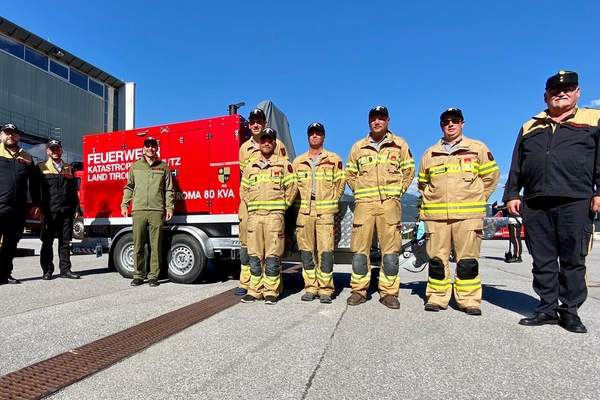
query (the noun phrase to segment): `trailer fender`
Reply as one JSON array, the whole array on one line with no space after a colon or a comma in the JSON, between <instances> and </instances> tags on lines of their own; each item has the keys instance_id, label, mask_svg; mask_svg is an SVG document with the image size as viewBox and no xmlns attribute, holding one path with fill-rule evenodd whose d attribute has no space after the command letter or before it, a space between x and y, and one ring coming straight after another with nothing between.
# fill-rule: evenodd
<instances>
[{"instance_id":1,"label":"trailer fender","mask_svg":"<svg viewBox=\"0 0 600 400\"><path fill-rule=\"evenodd\" d=\"M165 233L164 231L168 231L168 234L172 236L178 233L184 232L192 236L199 242L206 257L210 259L214 258L215 256L214 248L209 238L205 232L198 228L191 226L168 225L163 227L163 236Z\"/></svg>"}]
</instances>

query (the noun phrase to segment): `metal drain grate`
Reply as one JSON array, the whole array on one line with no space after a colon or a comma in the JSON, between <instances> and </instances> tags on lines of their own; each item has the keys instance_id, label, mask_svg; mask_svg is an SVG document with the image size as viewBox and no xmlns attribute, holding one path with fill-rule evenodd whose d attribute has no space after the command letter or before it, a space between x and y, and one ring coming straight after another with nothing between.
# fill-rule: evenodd
<instances>
[{"instance_id":1,"label":"metal drain grate","mask_svg":"<svg viewBox=\"0 0 600 400\"><path fill-rule=\"evenodd\" d=\"M230 307L239 303L239 297L233 295L235 288L225 292L160 316L104 338L8 374L0 378L0 400L30 400L43 398L144 349L145 348L185 329ZM283 270L284 279L289 277L301 270L301 264Z\"/></svg>"}]
</instances>

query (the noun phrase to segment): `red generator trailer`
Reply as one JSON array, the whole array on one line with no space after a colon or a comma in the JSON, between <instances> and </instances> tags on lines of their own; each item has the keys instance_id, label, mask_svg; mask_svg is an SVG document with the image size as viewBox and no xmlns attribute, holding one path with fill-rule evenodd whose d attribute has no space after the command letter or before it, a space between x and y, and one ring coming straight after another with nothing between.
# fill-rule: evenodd
<instances>
[{"instance_id":1,"label":"red generator trailer","mask_svg":"<svg viewBox=\"0 0 600 400\"><path fill-rule=\"evenodd\" d=\"M173 178L175 211L173 218L163 226L163 270L167 269L168 277L172 282L191 283L200 279L205 271L209 258L215 265L222 261L237 259L239 255L239 224L238 217L240 176L238 153L240 145L250 137L247 121L238 114L131 130L83 136L83 167L80 184L80 197L83 205L84 241L98 244L108 250L109 268L115 269L123 276L129 278L133 276L133 251L132 218L122 216L120 207L129 169L132 163L142 157L144 138L153 137L159 141L159 158L169 165Z\"/></svg>"}]
</instances>

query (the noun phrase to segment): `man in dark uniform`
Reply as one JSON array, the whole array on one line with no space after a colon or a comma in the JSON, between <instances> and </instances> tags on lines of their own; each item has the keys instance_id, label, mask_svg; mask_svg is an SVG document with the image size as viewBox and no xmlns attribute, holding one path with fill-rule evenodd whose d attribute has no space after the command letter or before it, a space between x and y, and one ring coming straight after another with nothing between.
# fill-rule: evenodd
<instances>
[{"instance_id":1,"label":"man in dark uniform","mask_svg":"<svg viewBox=\"0 0 600 400\"><path fill-rule=\"evenodd\" d=\"M78 216L79 202L76 184L72 167L62 160L63 149L61 143L57 140L51 140L46 147L46 152L49 157L47 161L36 164L41 188L41 195L43 222L41 234L42 245L40 255L40 262L43 272L42 280L51 280L54 271L53 256L53 246L55 235L58 239L60 278L78 279L81 277L71 271L70 251L69 246L72 237L73 219Z\"/></svg>"},{"instance_id":2,"label":"man in dark uniform","mask_svg":"<svg viewBox=\"0 0 600 400\"><path fill-rule=\"evenodd\" d=\"M511 167L503 198L509 212L515 216L522 212L523 222L527 229L526 241L533 260L533 287L540 298L540 302L533 316L519 320L520 325L533 326L549 324L559 324L568 331L578 333L588 332L578 316L578 309L586 299L587 295L585 258L589 251L592 237L594 214L600 210L600 132L599 128L600 110L577 108L577 101L580 96L577 72L561 71L547 80L544 96L548 108L523 125L518 136L513 153ZM519 197L520 188L524 189L522 202Z\"/></svg>"},{"instance_id":3,"label":"man in dark uniform","mask_svg":"<svg viewBox=\"0 0 600 400\"><path fill-rule=\"evenodd\" d=\"M2 126L0 136L0 235L3 239L0 255L0 284L14 283L20 283L20 281L12 277L13 261L15 255L17 244L22 234L27 214L27 190L29 190L33 207L34 218L39 218L40 191L35 166L32 157L18 146L20 138L19 130L15 125L10 123Z\"/></svg>"}]
</instances>

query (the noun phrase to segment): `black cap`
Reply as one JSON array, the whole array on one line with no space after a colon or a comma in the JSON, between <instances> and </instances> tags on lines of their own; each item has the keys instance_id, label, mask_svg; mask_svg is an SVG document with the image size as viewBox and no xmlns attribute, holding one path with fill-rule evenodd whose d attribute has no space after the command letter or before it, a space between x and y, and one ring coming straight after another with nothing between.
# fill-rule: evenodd
<instances>
[{"instance_id":1,"label":"black cap","mask_svg":"<svg viewBox=\"0 0 600 400\"><path fill-rule=\"evenodd\" d=\"M158 140L153 137L146 137L144 141L144 146L150 146L148 145L153 144L157 146L158 146Z\"/></svg>"},{"instance_id":2,"label":"black cap","mask_svg":"<svg viewBox=\"0 0 600 400\"><path fill-rule=\"evenodd\" d=\"M316 130L324 134L325 136L325 130L324 126L320 123L319 122L315 122L311 124L310 124L307 129L307 133L310 135L311 132Z\"/></svg>"},{"instance_id":3,"label":"black cap","mask_svg":"<svg viewBox=\"0 0 600 400\"><path fill-rule=\"evenodd\" d=\"M46 145L46 147L47 149L53 147L58 147L62 148L62 145L60 141L56 140L50 140Z\"/></svg>"},{"instance_id":4,"label":"black cap","mask_svg":"<svg viewBox=\"0 0 600 400\"><path fill-rule=\"evenodd\" d=\"M566 84L573 84L578 85L578 74L572 71L568 71L561 70L557 74L552 76L547 79L545 89L547 90L554 86Z\"/></svg>"},{"instance_id":5,"label":"black cap","mask_svg":"<svg viewBox=\"0 0 600 400\"><path fill-rule=\"evenodd\" d=\"M268 128L263 129L260 135L261 140L264 137L270 137L274 140L276 140L277 133L276 132L274 129L270 128L266 127Z\"/></svg>"},{"instance_id":6,"label":"black cap","mask_svg":"<svg viewBox=\"0 0 600 400\"><path fill-rule=\"evenodd\" d=\"M440 121L442 121L447 115L451 115L452 114L456 115L462 120L464 120L463 114L461 110L457 108L450 108L446 110L440 115Z\"/></svg>"},{"instance_id":7,"label":"black cap","mask_svg":"<svg viewBox=\"0 0 600 400\"><path fill-rule=\"evenodd\" d=\"M253 117L259 117L263 119L264 120L266 120L266 116L263 110L259 108L256 108L250 112L248 119L250 119Z\"/></svg>"},{"instance_id":8,"label":"black cap","mask_svg":"<svg viewBox=\"0 0 600 400\"><path fill-rule=\"evenodd\" d=\"M2 125L2 127L1 131L10 130L12 130L18 133L20 132L16 125L15 125L11 123L7 123L7 124Z\"/></svg>"},{"instance_id":9,"label":"black cap","mask_svg":"<svg viewBox=\"0 0 600 400\"><path fill-rule=\"evenodd\" d=\"M389 117L388 109L384 106L378 105L370 110L369 112L369 116L370 118L372 114L379 113L383 114L386 118L390 118Z\"/></svg>"}]
</instances>

